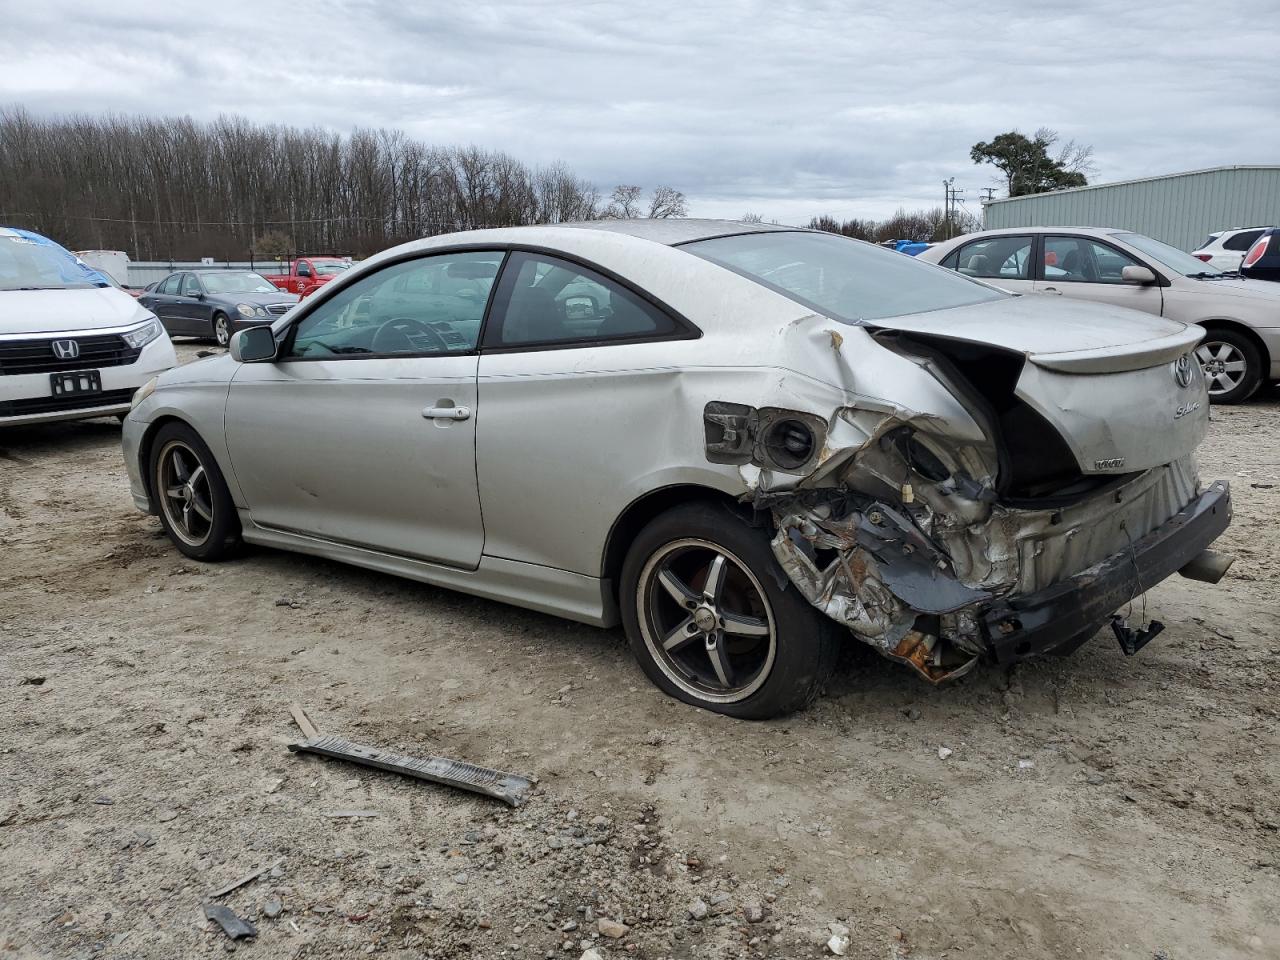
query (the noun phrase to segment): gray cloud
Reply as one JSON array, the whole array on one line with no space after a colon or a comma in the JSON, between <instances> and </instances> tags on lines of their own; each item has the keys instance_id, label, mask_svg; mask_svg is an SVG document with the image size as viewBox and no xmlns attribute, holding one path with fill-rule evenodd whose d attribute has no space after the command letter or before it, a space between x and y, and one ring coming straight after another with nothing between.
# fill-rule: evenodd
<instances>
[{"instance_id":1,"label":"gray cloud","mask_svg":"<svg viewBox=\"0 0 1280 960\"><path fill-rule=\"evenodd\" d=\"M670 183L686 191L698 216L737 216L749 210L786 221L803 221L816 212L883 217L898 206L937 205L943 178L954 176L972 201L993 176L968 162L969 145L1006 129L1047 126L1094 146L1101 181L1223 164L1274 161L1280 154L1280 118L1270 82L1280 23L1253 4L1206 10L1202 3L1116 4L1083 0L1052 14L1032 14L1027 3L759 3L491 2L453 5L341 0L303 7L231 1L189 8L119 0L85 12L66 2L6 8L0 38L0 103L18 103L38 112L187 114L201 120L232 112L257 120L348 131L357 126L393 126L432 143L470 142L503 149L535 164L561 159L605 189L617 182Z\"/></svg>"}]
</instances>

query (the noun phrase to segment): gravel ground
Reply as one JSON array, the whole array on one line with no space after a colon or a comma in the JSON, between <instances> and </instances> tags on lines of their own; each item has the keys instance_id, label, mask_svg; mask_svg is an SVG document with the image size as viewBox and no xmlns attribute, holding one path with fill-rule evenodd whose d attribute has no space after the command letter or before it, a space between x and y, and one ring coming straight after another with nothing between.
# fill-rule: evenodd
<instances>
[{"instance_id":1,"label":"gravel ground","mask_svg":"<svg viewBox=\"0 0 1280 960\"><path fill-rule=\"evenodd\" d=\"M231 949L262 957L529 958L822 957L835 930L855 958L1280 958L1280 828L1275 639L1280 633L1280 401L1274 391L1244 407L1215 410L1201 473L1231 480L1238 514L1222 545L1240 558L1218 588L1175 578L1148 595L1148 611L1168 629L1132 660L1103 634L1072 658L979 672L940 690L856 647L815 706L784 721L748 724L698 711L661 697L630 659L619 631L604 631L323 561L259 549L228 565L189 563L129 501L114 420L57 425L0 433L0 939L4 957L168 958L220 955ZM287 707L300 700L322 731L411 753L452 756L538 777L532 800L521 808L285 749L297 737ZM257 938L232 944L202 913L209 893L254 869L275 866L218 901L257 925Z\"/></svg>"}]
</instances>

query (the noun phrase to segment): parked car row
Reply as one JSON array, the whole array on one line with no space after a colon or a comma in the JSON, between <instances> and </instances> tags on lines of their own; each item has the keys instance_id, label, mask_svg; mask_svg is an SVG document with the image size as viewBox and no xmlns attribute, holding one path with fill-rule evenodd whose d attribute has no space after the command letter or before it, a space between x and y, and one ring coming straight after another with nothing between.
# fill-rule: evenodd
<instances>
[{"instance_id":1,"label":"parked car row","mask_svg":"<svg viewBox=\"0 0 1280 960\"><path fill-rule=\"evenodd\" d=\"M1109 621L1125 653L1133 654L1155 634L1112 614L1137 594L1175 573L1217 583L1232 559L1208 549L1231 520L1229 487L1197 477L1194 454L1206 431L1209 390L1228 400L1251 375L1278 287L1227 277L1206 263L1130 232L1060 228L982 233L933 246L916 258L833 234L774 226L684 220L628 221L478 231L414 241L343 271L303 300L250 271L177 271L136 301L54 242L20 231L0 231L0 423L124 412L123 455L136 507L157 516L178 551L200 561L226 560L245 542L315 554L604 626L621 622L640 666L661 690L694 705L748 719L774 716L809 703L831 669L842 636L855 638L936 684L975 667L1073 651ZM229 351L178 367L166 329L226 341Z\"/></svg>"},{"instance_id":2,"label":"parked car row","mask_svg":"<svg viewBox=\"0 0 1280 960\"><path fill-rule=\"evenodd\" d=\"M1132 309L1204 328L1206 332L1195 352L1207 377L1209 398L1218 403L1238 403L1250 397L1263 382L1280 379L1280 285L1245 280L1160 241L1130 231L1094 228L1038 227L983 231L934 245L917 257L1016 293L1037 293Z\"/></svg>"}]
</instances>

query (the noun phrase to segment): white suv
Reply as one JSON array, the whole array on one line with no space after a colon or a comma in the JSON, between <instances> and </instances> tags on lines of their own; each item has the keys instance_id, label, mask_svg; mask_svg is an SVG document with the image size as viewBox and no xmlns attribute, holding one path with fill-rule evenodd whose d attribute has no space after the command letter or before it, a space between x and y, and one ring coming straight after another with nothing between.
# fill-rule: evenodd
<instances>
[{"instance_id":1,"label":"white suv","mask_svg":"<svg viewBox=\"0 0 1280 960\"><path fill-rule=\"evenodd\" d=\"M29 231L0 227L0 426L126 414L134 392L156 374L177 365L174 347L157 318L134 299L53 241Z\"/></svg>"},{"instance_id":2,"label":"white suv","mask_svg":"<svg viewBox=\"0 0 1280 960\"><path fill-rule=\"evenodd\" d=\"M1265 227L1252 227L1213 232L1200 248L1192 252L1192 256L1221 270L1233 272L1240 269L1245 254L1256 240L1269 228Z\"/></svg>"}]
</instances>

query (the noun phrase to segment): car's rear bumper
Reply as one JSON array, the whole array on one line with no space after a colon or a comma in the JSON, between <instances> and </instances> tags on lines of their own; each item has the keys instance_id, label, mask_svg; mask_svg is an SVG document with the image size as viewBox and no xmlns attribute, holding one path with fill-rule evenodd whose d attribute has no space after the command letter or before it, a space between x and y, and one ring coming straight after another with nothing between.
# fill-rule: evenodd
<instances>
[{"instance_id":1,"label":"car's rear bumper","mask_svg":"<svg viewBox=\"0 0 1280 960\"><path fill-rule=\"evenodd\" d=\"M1231 520L1231 502L1228 484L1218 480L1165 523L1133 542L1131 547L1082 572L1034 594L1002 600L985 608L980 618L991 660L999 664L1008 664L1040 655L1069 653L1095 634L1120 607L1189 564L1225 530Z\"/></svg>"}]
</instances>

